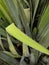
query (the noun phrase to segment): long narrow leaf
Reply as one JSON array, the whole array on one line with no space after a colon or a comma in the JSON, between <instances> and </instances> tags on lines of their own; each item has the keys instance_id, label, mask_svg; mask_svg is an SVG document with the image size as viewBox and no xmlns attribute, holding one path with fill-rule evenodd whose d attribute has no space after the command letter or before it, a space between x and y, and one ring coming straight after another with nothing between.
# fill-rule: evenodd
<instances>
[{"instance_id":1,"label":"long narrow leaf","mask_svg":"<svg viewBox=\"0 0 49 65\"><path fill-rule=\"evenodd\" d=\"M9 14L9 12L8 14L6 8L5 10L1 3L0 2L0 9L8 20L9 20L9 24L10 23L12 22L10 17Z\"/></svg>"},{"instance_id":2,"label":"long narrow leaf","mask_svg":"<svg viewBox=\"0 0 49 65\"><path fill-rule=\"evenodd\" d=\"M37 11L38 5L40 0L33 0L33 4L34 8L33 18L31 24L31 28L32 28L34 21L35 15Z\"/></svg>"},{"instance_id":3,"label":"long narrow leaf","mask_svg":"<svg viewBox=\"0 0 49 65\"><path fill-rule=\"evenodd\" d=\"M49 55L49 50L46 49L46 48L39 44L35 41L26 35L22 32L13 24L12 24L6 28L6 31L11 35L20 41L26 44L27 45L28 45L33 48L39 51Z\"/></svg>"},{"instance_id":4,"label":"long narrow leaf","mask_svg":"<svg viewBox=\"0 0 49 65\"><path fill-rule=\"evenodd\" d=\"M21 29L22 29L21 20L20 22L18 11L17 7L15 7L15 5L13 1L14 0L4 0L5 3L10 14L13 19L15 24Z\"/></svg>"},{"instance_id":5,"label":"long narrow leaf","mask_svg":"<svg viewBox=\"0 0 49 65\"><path fill-rule=\"evenodd\" d=\"M6 62L10 65L19 65L19 63L11 56L10 56L7 54L1 51L0 52L0 59L1 59Z\"/></svg>"},{"instance_id":6,"label":"long narrow leaf","mask_svg":"<svg viewBox=\"0 0 49 65\"><path fill-rule=\"evenodd\" d=\"M8 42L10 51L12 52L12 54L16 55L18 58L20 56L16 51L12 42L10 39L9 35L7 35Z\"/></svg>"},{"instance_id":7,"label":"long narrow leaf","mask_svg":"<svg viewBox=\"0 0 49 65\"><path fill-rule=\"evenodd\" d=\"M39 32L38 33L38 37L41 37L39 36L43 33L42 32L45 28L48 23L49 25L49 3L48 5L44 13L43 13L39 22L38 28Z\"/></svg>"},{"instance_id":8,"label":"long narrow leaf","mask_svg":"<svg viewBox=\"0 0 49 65\"><path fill-rule=\"evenodd\" d=\"M1 46L3 50L5 50L3 44L2 45L1 35L0 37L0 46Z\"/></svg>"}]
</instances>

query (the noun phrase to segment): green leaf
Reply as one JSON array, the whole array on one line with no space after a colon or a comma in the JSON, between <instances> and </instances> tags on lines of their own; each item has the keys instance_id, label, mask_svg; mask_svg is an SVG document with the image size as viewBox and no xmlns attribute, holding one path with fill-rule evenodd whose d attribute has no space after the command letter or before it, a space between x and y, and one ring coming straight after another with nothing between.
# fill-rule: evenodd
<instances>
[{"instance_id":1,"label":"green leaf","mask_svg":"<svg viewBox=\"0 0 49 65\"><path fill-rule=\"evenodd\" d=\"M34 54L34 53L33 51L30 55L30 63L31 65L34 64L35 65L35 59L36 61Z\"/></svg>"},{"instance_id":2,"label":"green leaf","mask_svg":"<svg viewBox=\"0 0 49 65\"><path fill-rule=\"evenodd\" d=\"M9 14L5 8L7 8L3 6L1 2L0 3L0 9L3 13L6 18L8 19L9 23L11 23L12 22L10 17ZM4 3L3 2L3 4L4 4Z\"/></svg>"},{"instance_id":3,"label":"green leaf","mask_svg":"<svg viewBox=\"0 0 49 65\"><path fill-rule=\"evenodd\" d=\"M27 4L28 7L30 7L28 1L26 0L23 1Z\"/></svg>"},{"instance_id":4,"label":"green leaf","mask_svg":"<svg viewBox=\"0 0 49 65\"><path fill-rule=\"evenodd\" d=\"M22 23L25 29L25 31L27 35L31 36L30 28L29 28L29 24L27 23L28 20L27 19L25 14L24 9L21 3L19 0L13 0L14 3L16 7L18 8L19 14L20 16L22 21ZM26 56L29 55L28 47L26 45L23 45L23 55L24 55ZM26 48L26 51L24 50L24 48ZM27 53L26 52L27 51ZM26 55L27 54L27 55Z\"/></svg>"},{"instance_id":5,"label":"green leaf","mask_svg":"<svg viewBox=\"0 0 49 65\"><path fill-rule=\"evenodd\" d=\"M29 25L30 21L30 8L25 8L27 9L24 9L25 14L28 21L27 22Z\"/></svg>"},{"instance_id":6,"label":"green leaf","mask_svg":"<svg viewBox=\"0 0 49 65\"><path fill-rule=\"evenodd\" d=\"M6 36L6 31L2 28L0 26L0 35L7 37Z\"/></svg>"},{"instance_id":7,"label":"green leaf","mask_svg":"<svg viewBox=\"0 0 49 65\"><path fill-rule=\"evenodd\" d=\"M1 46L3 50L5 50L3 44L2 45L1 35L0 37L0 46Z\"/></svg>"},{"instance_id":8,"label":"green leaf","mask_svg":"<svg viewBox=\"0 0 49 65\"><path fill-rule=\"evenodd\" d=\"M21 29L22 29L21 20L20 22L18 10L16 6L15 8L15 5L13 1L14 0L4 0L5 3L9 12L11 16L14 21L13 22Z\"/></svg>"},{"instance_id":9,"label":"green leaf","mask_svg":"<svg viewBox=\"0 0 49 65\"><path fill-rule=\"evenodd\" d=\"M26 65L26 62L24 61L24 57L23 55L20 61L20 65Z\"/></svg>"},{"instance_id":10,"label":"green leaf","mask_svg":"<svg viewBox=\"0 0 49 65\"><path fill-rule=\"evenodd\" d=\"M47 49L49 46L49 24L45 26L45 28L39 38L39 43L46 47Z\"/></svg>"},{"instance_id":11,"label":"green leaf","mask_svg":"<svg viewBox=\"0 0 49 65\"><path fill-rule=\"evenodd\" d=\"M29 52L28 48L24 43L23 45L23 56L27 57L28 55L29 57Z\"/></svg>"},{"instance_id":12,"label":"green leaf","mask_svg":"<svg viewBox=\"0 0 49 65\"><path fill-rule=\"evenodd\" d=\"M7 35L8 45L9 43L9 48L12 53L13 54L17 57L21 57L20 56L16 51L12 42L10 39L9 35Z\"/></svg>"},{"instance_id":13,"label":"green leaf","mask_svg":"<svg viewBox=\"0 0 49 65\"><path fill-rule=\"evenodd\" d=\"M1 26L4 30L6 26L7 27L9 24L7 21L7 20L2 13L1 11L2 16L1 14L0 21L0 28Z\"/></svg>"},{"instance_id":14,"label":"green leaf","mask_svg":"<svg viewBox=\"0 0 49 65\"><path fill-rule=\"evenodd\" d=\"M10 65L19 65L19 63L12 57L5 53L1 51L0 52L0 59L1 59L6 62Z\"/></svg>"},{"instance_id":15,"label":"green leaf","mask_svg":"<svg viewBox=\"0 0 49 65\"><path fill-rule=\"evenodd\" d=\"M29 4L27 0L19 0L22 4L24 8L30 7L29 6Z\"/></svg>"},{"instance_id":16,"label":"green leaf","mask_svg":"<svg viewBox=\"0 0 49 65\"><path fill-rule=\"evenodd\" d=\"M49 55L49 50L46 49L46 48L39 44L28 36L26 35L22 32L13 24L9 25L6 29L7 32L14 37L20 41L33 48L39 51L48 55Z\"/></svg>"},{"instance_id":17,"label":"green leaf","mask_svg":"<svg viewBox=\"0 0 49 65\"><path fill-rule=\"evenodd\" d=\"M15 58L17 57L10 52L6 51L1 51L3 52L14 58Z\"/></svg>"},{"instance_id":18,"label":"green leaf","mask_svg":"<svg viewBox=\"0 0 49 65\"><path fill-rule=\"evenodd\" d=\"M34 7L33 18L31 24L31 29L33 27L34 19L37 11L38 5L40 0L32 0L33 6Z\"/></svg>"},{"instance_id":19,"label":"green leaf","mask_svg":"<svg viewBox=\"0 0 49 65\"><path fill-rule=\"evenodd\" d=\"M49 34L49 24L47 24L41 34L39 38L38 38L40 42L46 35L47 37L48 39L49 36L48 32ZM47 36L47 35L48 35L48 36Z\"/></svg>"},{"instance_id":20,"label":"green leaf","mask_svg":"<svg viewBox=\"0 0 49 65\"><path fill-rule=\"evenodd\" d=\"M30 36L31 36L30 28L28 22L27 24L27 19L25 14L24 9L20 1L18 0L13 0L13 1L15 5L16 6L17 6L20 17L22 21L22 23L25 29L26 34Z\"/></svg>"},{"instance_id":21,"label":"green leaf","mask_svg":"<svg viewBox=\"0 0 49 65\"><path fill-rule=\"evenodd\" d=\"M39 36L41 35L43 30L44 30L46 25L49 24L49 5L48 3L46 10L45 8L45 12L43 13L39 22L38 29L39 30L38 33L37 37L41 37Z\"/></svg>"}]
</instances>

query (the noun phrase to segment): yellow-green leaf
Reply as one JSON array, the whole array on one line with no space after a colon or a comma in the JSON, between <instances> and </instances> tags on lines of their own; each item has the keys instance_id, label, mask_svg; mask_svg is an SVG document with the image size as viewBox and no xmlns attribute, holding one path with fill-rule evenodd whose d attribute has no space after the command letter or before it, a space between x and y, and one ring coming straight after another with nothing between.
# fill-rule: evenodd
<instances>
[{"instance_id":1,"label":"yellow-green leaf","mask_svg":"<svg viewBox=\"0 0 49 65\"><path fill-rule=\"evenodd\" d=\"M28 36L22 32L12 23L12 24L7 27L6 30L8 33L20 41L33 48L39 51L48 55L49 55L49 50L46 49L46 48L39 44Z\"/></svg>"}]
</instances>

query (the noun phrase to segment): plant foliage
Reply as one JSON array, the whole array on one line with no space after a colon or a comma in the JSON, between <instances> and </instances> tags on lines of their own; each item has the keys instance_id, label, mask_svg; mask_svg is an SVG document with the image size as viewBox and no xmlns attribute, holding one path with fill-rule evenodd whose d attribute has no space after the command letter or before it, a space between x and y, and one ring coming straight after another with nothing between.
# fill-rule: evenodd
<instances>
[{"instance_id":1,"label":"plant foliage","mask_svg":"<svg viewBox=\"0 0 49 65\"><path fill-rule=\"evenodd\" d=\"M49 0L0 0L0 65L49 65L49 56L48 55L49 55L49 50L47 54L47 49L49 49ZM29 40L28 41L27 40L25 41L25 38L23 38L23 36L21 37L23 40L20 40L20 39L17 40L17 39L14 38L15 38L8 34L8 32L6 31L6 27L9 26L11 24L12 25L13 22L17 28L23 32L22 34L25 33L25 35L28 35L26 37L28 37L29 36L29 39L32 38L30 41ZM33 47L36 46L34 43L32 43L32 42L35 42L36 43L37 42L38 44L37 45L39 44L39 47L37 46L37 47ZM19 35L20 34L22 33L20 31L19 32L17 31L18 32L19 38L21 35ZM43 50L41 48L39 49L40 45L42 45L42 48L44 47L44 49ZM14 34L17 34L16 32L13 32ZM11 32L15 30L12 29ZM24 40L25 42L23 42L23 40ZM28 43L29 43L29 46L28 46ZM45 49L46 51L43 51ZM45 48L47 48L46 50ZM42 54L41 52L43 52ZM36 48L36 51L35 48ZM20 41L22 41L20 42ZM35 45L33 46L33 45ZM38 50L40 50L38 51ZM42 51L40 52L40 51ZM20 41L19 41L20 40ZM33 40L33 41L32 40ZM32 41L32 42L31 41ZM38 48L38 49L37 49ZM46 54L45 54L46 53ZM48 54L48 55L47 55Z\"/></svg>"}]
</instances>

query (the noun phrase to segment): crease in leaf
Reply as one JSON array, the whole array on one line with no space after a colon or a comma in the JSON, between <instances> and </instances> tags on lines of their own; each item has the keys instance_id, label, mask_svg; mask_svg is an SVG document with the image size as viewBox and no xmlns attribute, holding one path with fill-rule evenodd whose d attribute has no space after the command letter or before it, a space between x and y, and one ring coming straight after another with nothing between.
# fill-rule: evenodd
<instances>
[{"instance_id":1,"label":"crease in leaf","mask_svg":"<svg viewBox=\"0 0 49 65\"><path fill-rule=\"evenodd\" d=\"M20 41L29 46L39 51L48 55L49 55L49 50L42 46L43 45L37 44L39 43L35 41L28 36L26 35L17 28L14 24L13 22L12 24L7 27L6 30L8 33Z\"/></svg>"}]
</instances>

